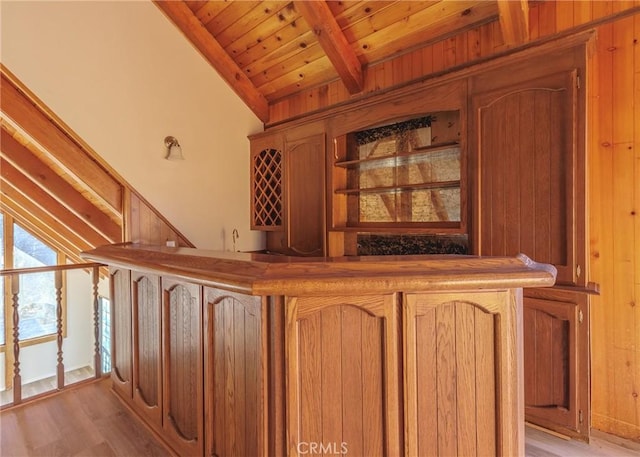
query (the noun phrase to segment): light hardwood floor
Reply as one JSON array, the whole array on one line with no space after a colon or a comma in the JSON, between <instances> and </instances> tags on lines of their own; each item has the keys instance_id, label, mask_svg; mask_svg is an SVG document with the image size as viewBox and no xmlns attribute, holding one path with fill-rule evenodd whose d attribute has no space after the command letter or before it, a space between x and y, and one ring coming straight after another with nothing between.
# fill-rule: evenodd
<instances>
[{"instance_id":1,"label":"light hardwood floor","mask_svg":"<svg viewBox=\"0 0 640 457\"><path fill-rule=\"evenodd\" d=\"M640 457L640 444L610 436L598 431L593 431L590 443L588 444L579 441L571 440L565 440L549 434L543 431L527 427L525 431L526 438L525 453L527 457Z\"/></svg>"},{"instance_id":2,"label":"light hardwood floor","mask_svg":"<svg viewBox=\"0 0 640 457\"><path fill-rule=\"evenodd\" d=\"M110 390L110 379L105 379L100 381L83 385L35 402L4 411L0 415L0 453L1 457L38 456L128 456L165 456L170 455L143 425L130 414Z\"/></svg>"},{"instance_id":3,"label":"light hardwood floor","mask_svg":"<svg viewBox=\"0 0 640 457\"><path fill-rule=\"evenodd\" d=\"M55 376L22 385L22 398L24 399L44 393L49 392L54 392L57 388L57 377ZM65 385L68 386L78 382L93 378L96 374L91 366L86 366L81 368L65 372ZM13 402L13 389L10 389L0 392L0 406L8 405Z\"/></svg>"},{"instance_id":4,"label":"light hardwood floor","mask_svg":"<svg viewBox=\"0 0 640 457\"><path fill-rule=\"evenodd\" d=\"M170 455L148 430L125 408L110 390L110 379L105 379L98 382L83 385L42 400L11 409L0 413L0 456L5 457L34 456L124 456L128 457L147 456L166 456ZM590 445L576 441L569 441L550 435L542 431L526 427L526 457L640 457L640 444L618 439L616 443L610 442L615 438L596 432Z\"/></svg>"}]
</instances>

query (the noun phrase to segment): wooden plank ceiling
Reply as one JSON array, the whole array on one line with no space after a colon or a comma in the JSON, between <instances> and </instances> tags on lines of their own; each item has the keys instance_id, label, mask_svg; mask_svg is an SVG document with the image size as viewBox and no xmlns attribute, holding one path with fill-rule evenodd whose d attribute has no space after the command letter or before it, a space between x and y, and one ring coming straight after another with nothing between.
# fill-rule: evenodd
<instances>
[{"instance_id":1,"label":"wooden plank ceiling","mask_svg":"<svg viewBox=\"0 0 640 457\"><path fill-rule=\"evenodd\" d=\"M268 122L269 104L281 100L298 92L340 79L352 95L363 91L365 67L396 57L410 51L490 22L499 20L506 44L524 43L528 37L528 5L526 0L468 1L464 0L406 1L257 1L157 0L156 4L195 46L242 99L263 122Z\"/></svg>"}]
</instances>

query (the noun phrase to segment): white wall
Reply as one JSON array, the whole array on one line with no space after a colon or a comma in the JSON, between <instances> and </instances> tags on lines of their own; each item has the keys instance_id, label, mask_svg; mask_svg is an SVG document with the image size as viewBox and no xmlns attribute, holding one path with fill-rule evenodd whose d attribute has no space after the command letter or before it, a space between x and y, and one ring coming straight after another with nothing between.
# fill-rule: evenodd
<instances>
[{"instance_id":1,"label":"white wall","mask_svg":"<svg viewBox=\"0 0 640 457\"><path fill-rule=\"evenodd\" d=\"M239 251L262 248L262 235L249 229L249 145L247 135L262 130L262 124L156 6L149 1L121 1L105 2L83 1L2 1L0 5L0 23L1 33L0 60L13 73L188 238L198 247L209 249L231 249L231 232L236 227L240 234L237 244ZM173 162L164 160L163 138L171 134L180 141L186 161Z\"/></svg>"}]
</instances>

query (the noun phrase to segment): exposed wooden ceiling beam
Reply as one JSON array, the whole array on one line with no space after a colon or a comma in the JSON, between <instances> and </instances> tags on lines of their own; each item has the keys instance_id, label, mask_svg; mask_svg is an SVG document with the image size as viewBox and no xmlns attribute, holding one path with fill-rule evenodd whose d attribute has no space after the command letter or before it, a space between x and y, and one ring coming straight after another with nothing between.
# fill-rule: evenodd
<instances>
[{"instance_id":1,"label":"exposed wooden ceiling beam","mask_svg":"<svg viewBox=\"0 0 640 457\"><path fill-rule=\"evenodd\" d=\"M64 251L69 254L78 253L92 248L91 244L66 227L62 222L49 214L33 202L12 185L2 180L0 188L1 198L1 208L11 208L11 214L33 229L36 234L43 236L44 239L59 246L64 246Z\"/></svg>"},{"instance_id":2,"label":"exposed wooden ceiling beam","mask_svg":"<svg viewBox=\"0 0 640 457\"><path fill-rule=\"evenodd\" d=\"M268 101L256 88L248 77L238 66L185 3L181 1L162 1L154 0L154 2L197 48L219 74L260 120L266 123L269 119L269 112Z\"/></svg>"},{"instance_id":3,"label":"exposed wooden ceiling beam","mask_svg":"<svg viewBox=\"0 0 640 457\"><path fill-rule=\"evenodd\" d=\"M82 219L72 212L63 204L55 199L4 159L0 159L0 172L1 178L0 182L4 188L10 186L30 201L34 202L37 206L71 231L77 235L90 245L96 247L102 245L112 243L109 239L97 232Z\"/></svg>"},{"instance_id":4,"label":"exposed wooden ceiling beam","mask_svg":"<svg viewBox=\"0 0 640 457\"><path fill-rule=\"evenodd\" d=\"M509 46L523 44L529 41L529 15L528 0L497 0L499 11L499 20L505 44Z\"/></svg>"},{"instance_id":5,"label":"exposed wooden ceiling beam","mask_svg":"<svg viewBox=\"0 0 640 457\"><path fill-rule=\"evenodd\" d=\"M9 118L47 151L55 152L55 159L64 170L74 176L90 191L118 214L122 213L122 185L108 172L101 166L93 160L87 160L87 155L83 148L55 125L53 121L30 100L23 93L3 72L0 81L0 111Z\"/></svg>"},{"instance_id":6,"label":"exposed wooden ceiling beam","mask_svg":"<svg viewBox=\"0 0 640 457\"><path fill-rule=\"evenodd\" d=\"M36 183L57 201L62 203L71 211L104 236L108 240L103 242L117 243L122 241L122 229L109 216L102 212L81 194L37 157L26 147L18 142L9 132L2 128L0 132L0 153L2 158L6 160L5 164L10 163Z\"/></svg>"},{"instance_id":7,"label":"exposed wooden ceiling beam","mask_svg":"<svg viewBox=\"0 0 640 457\"><path fill-rule=\"evenodd\" d=\"M294 1L295 8L302 16L316 35L321 46L348 90L352 94L362 92L364 85L364 80L362 66L355 52L345 36L326 2L322 1L302 1Z\"/></svg>"},{"instance_id":8,"label":"exposed wooden ceiling beam","mask_svg":"<svg viewBox=\"0 0 640 457\"><path fill-rule=\"evenodd\" d=\"M46 232L38 225L34 225L31 221L26 219L24 211L19 205L7 198L6 194L2 192L0 195L0 208L5 214L9 215L19 224L27 230L31 232L41 239L47 244L64 253L72 263L84 263L85 261L77 254L82 250L72 244L66 239L62 239L61 234L55 234L53 230Z\"/></svg>"}]
</instances>

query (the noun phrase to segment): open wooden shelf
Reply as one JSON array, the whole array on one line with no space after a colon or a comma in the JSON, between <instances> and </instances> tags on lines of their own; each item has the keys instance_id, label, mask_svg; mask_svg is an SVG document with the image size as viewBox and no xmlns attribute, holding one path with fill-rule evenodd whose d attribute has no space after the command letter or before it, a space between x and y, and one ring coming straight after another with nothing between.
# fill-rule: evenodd
<instances>
[{"instance_id":1,"label":"open wooden shelf","mask_svg":"<svg viewBox=\"0 0 640 457\"><path fill-rule=\"evenodd\" d=\"M346 194L375 193L391 192L401 190L414 190L435 189L456 188L460 188L460 180L455 180L453 181L446 181L425 183L421 183L401 185L385 186L365 188L343 189L337 189L335 193Z\"/></svg>"},{"instance_id":2,"label":"open wooden shelf","mask_svg":"<svg viewBox=\"0 0 640 457\"><path fill-rule=\"evenodd\" d=\"M362 159L350 160L336 162L335 166L346 168L364 163L386 160L404 157L408 157L413 155L436 152L455 148L461 145L457 142L450 142L448 143L443 143L426 146L417 147L410 151L404 152L400 152L396 154L390 154L382 156L370 157Z\"/></svg>"}]
</instances>

